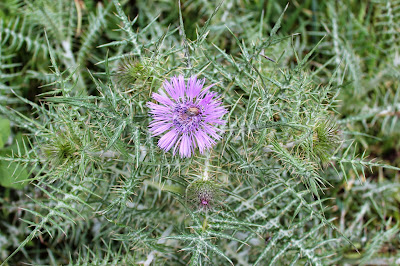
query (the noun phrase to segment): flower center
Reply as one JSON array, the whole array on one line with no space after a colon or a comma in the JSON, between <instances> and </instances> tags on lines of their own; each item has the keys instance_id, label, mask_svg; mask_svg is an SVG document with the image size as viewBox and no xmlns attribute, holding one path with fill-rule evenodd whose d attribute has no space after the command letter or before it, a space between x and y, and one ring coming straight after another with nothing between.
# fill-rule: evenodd
<instances>
[{"instance_id":1,"label":"flower center","mask_svg":"<svg viewBox=\"0 0 400 266\"><path fill-rule=\"evenodd\" d=\"M201 202L202 205L207 206L209 202L208 201L207 199L202 199Z\"/></svg>"},{"instance_id":2,"label":"flower center","mask_svg":"<svg viewBox=\"0 0 400 266\"><path fill-rule=\"evenodd\" d=\"M200 108L192 104L180 104L175 107L173 115L173 121L174 125L179 132L184 133L190 132L197 129L202 121L202 117Z\"/></svg>"}]
</instances>

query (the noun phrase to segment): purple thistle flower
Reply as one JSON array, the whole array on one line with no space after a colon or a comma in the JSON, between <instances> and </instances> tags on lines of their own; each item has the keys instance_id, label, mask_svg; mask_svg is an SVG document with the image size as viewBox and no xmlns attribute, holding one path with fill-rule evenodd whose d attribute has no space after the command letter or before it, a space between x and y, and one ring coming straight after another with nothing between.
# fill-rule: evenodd
<instances>
[{"instance_id":1,"label":"purple thistle flower","mask_svg":"<svg viewBox=\"0 0 400 266\"><path fill-rule=\"evenodd\" d=\"M203 89L205 79L199 81L196 76L190 77L186 85L182 74L179 77L173 77L170 82L166 80L163 84L164 90L160 89L158 93L153 93L151 97L160 104L149 102L147 104L153 119L149 126L151 132L156 136L165 133L158 141L158 146L165 151L169 151L174 146L173 153L175 155L179 146L179 153L181 157L190 157L197 146L202 154L205 150L211 148L221 137L222 130L216 127L218 125L223 125L227 122L221 118L228 111L222 106L222 102L218 100L219 96L216 92L208 91L215 83Z\"/></svg>"}]
</instances>

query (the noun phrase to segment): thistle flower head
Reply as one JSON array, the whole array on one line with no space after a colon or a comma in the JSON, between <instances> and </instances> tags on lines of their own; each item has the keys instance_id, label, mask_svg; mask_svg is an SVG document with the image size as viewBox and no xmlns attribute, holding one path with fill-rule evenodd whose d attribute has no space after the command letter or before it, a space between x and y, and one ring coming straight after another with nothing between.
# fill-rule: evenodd
<instances>
[{"instance_id":1,"label":"thistle flower head","mask_svg":"<svg viewBox=\"0 0 400 266\"><path fill-rule=\"evenodd\" d=\"M318 121L314 128L312 140L312 149L315 156L319 158L322 163L326 163L329 159L331 155L332 150L337 147L340 141L339 128L337 124L333 120L324 120Z\"/></svg>"},{"instance_id":2,"label":"thistle flower head","mask_svg":"<svg viewBox=\"0 0 400 266\"><path fill-rule=\"evenodd\" d=\"M43 146L42 149L47 158L51 163L52 166L57 167L65 166L70 164L79 160L79 156L80 148L82 145L81 141L76 137L61 131L61 132L51 139L49 143Z\"/></svg>"},{"instance_id":3,"label":"thistle flower head","mask_svg":"<svg viewBox=\"0 0 400 266\"><path fill-rule=\"evenodd\" d=\"M192 183L187 187L186 192L186 198L187 202L191 204L195 208L204 211L211 209L220 204L222 196L222 193L219 186L214 182L210 180L197 180Z\"/></svg>"},{"instance_id":4,"label":"thistle flower head","mask_svg":"<svg viewBox=\"0 0 400 266\"><path fill-rule=\"evenodd\" d=\"M198 80L196 76L192 76L186 84L182 75L178 77L173 77L170 82L166 80L163 85L164 89L160 89L159 93L153 93L152 97L160 104L149 102L147 104L153 119L149 126L151 132L156 136L165 133L158 141L158 146L165 151L167 151L174 147L173 152L174 156L178 149L181 157L190 157L194 151L194 149L198 147L201 153L215 145L217 140L221 139L222 130L215 126L227 123L221 117L228 112L222 105L221 101L218 100L219 96L216 92L208 91L214 84L204 88L203 87L205 80Z\"/></svg>"}]
</instances>

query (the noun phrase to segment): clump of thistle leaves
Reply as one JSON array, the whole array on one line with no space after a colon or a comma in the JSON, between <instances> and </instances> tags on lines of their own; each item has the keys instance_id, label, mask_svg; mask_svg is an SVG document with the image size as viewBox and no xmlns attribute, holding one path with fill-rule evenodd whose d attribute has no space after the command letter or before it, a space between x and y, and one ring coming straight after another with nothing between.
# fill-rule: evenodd
<instances>
[{"instance_id":1,"label":"clump of thistle leaves","mask_svg":"<svg viewBox=\"0 0 400 266\"><path fill-rule=\"evenodd\" d=\"M285 8L279 1L269 1L264 12L257 1L227 1L219 3L200 1L152 1L132 6L126 0L92 1L10 0L0 4L9 14L0 18L0 96L0 115L11 122L12 133L4 139L5 146L0 148L0 159L29 174L30 184L23 183L20 190L0 188L0 260L5 265L29 264L40 265L229 265L267 265L398 264L398 253L389 251L399 246L398 232L399 168L367 158L367 153L386 161L382 139L394 152L398 147L398 102L400 91L397 48L386 41L399 37L395 33L399 16L391 14L400 8L397 2L348 3L352 8L331 2L306 1L299 6ZM204 166L214 179L192 179ZM310 12L317 17L310 33ZM298 23L302 38L293 34ZM27 136L20 141L13 134ZM1 174L14 170L0 168ZM377 49L372 40L381 40Z\"/></svg>"}]
</instances>

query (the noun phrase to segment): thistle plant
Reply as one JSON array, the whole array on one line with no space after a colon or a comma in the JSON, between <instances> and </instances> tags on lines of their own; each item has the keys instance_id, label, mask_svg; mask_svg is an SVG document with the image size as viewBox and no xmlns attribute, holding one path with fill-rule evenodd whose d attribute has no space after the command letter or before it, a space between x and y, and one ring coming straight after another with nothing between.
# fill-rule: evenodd
<instances>
[{"instance_id":1,"label":"thistle plant","mask_svg":"<svg viewBox=\"0 0 400 266\"><path fill-rule=\"evenodd\" d=\"M350 1L346 10L331 1L323 4L313 1L283 7L279 1L256 2L149 1L132 6L126 1L22 1L7 0L4 5L9 14L0 16L0 122L0 217L0 263L7 266L22 263L46 265L135 265L265 265L394 264L398 263L399 201L398 160L390 154L397 152L399 83L395 62L388 63L398 48L388 34L378 43L381 50L372 49L365 38L362 45L348 35L379 37L380 27L395 32L398 3L374 1L375 9L363 4L359 6ZM381 64L374 56L387 60Z\"/></svg>"}]
</instances>

